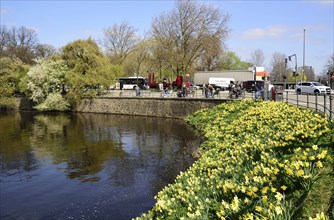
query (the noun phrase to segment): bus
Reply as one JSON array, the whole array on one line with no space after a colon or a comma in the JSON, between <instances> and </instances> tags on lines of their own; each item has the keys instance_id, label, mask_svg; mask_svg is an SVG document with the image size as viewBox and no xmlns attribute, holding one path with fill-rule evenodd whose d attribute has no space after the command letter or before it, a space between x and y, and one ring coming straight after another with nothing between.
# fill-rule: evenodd
<instances>
[{"instance_id":1,"label":"bus","mask_svg":"<svg viewBox=\"0 0 334 220\"><path fill-rule=\"evenodd\" d=\"M140 89L148 89L148 79L140 76L137 77L135 76L131 77L121 77L118 79L119 85L119 89L129 90L136 89L134 88L138 85Z\"/></svg>"}]
</instances>

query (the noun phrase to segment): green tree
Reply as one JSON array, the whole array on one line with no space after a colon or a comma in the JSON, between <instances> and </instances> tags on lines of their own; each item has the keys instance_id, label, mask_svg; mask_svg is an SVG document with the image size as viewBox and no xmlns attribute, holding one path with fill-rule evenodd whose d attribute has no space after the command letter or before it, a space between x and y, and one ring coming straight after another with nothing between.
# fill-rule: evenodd
<instances>
[{"instance_id":1,"label":"green tree","mask_svg":"<svg viewBox=\"0 0 334 220\"><path fill-rule=\"evenodd\" d=\"M297 74L293 73L295 72L294 67L293 69L289 69L287 70L288 74L287 72L288 78L287 76L288 82L304 81L306 80L306 76L305 75L303 80L302 77L302 72L301 68L300 70L297 70Z\"/></svg>"},{"instance_id":2,"label":"green tree","mask_svg":"<svg viewBox=\"0 0 334 220\"><path fill-rule=\"evenodd\" d=\"M37 103L36 109L44 111L49 110L59 110L61 111L69 109L69 105L65 98L61 95L65 81L65 77L68 72L68 68L63 60L59 60L55 61L51 60L39 59L41 60L36 60L37 64L31 68L27 75L28 75L28 89L30 92L30 98Z\"/></svg>"},{"instance_id":3,"label":"green tree","mask_svg":"<svg viewBox=\"0 0 334 220\"><path fill-rule=\"evenodd\" d=\"M249 64L240 60L240 59L234 52L230 51L226 53L225 53L222 58L220 63L219 66L221 70L247 70L247 69L249 66Z\"/></svg>"},{"instance_id":4,"label":"green tree","mask_svg":"<svg viewBox=\"0 0 334 220\"><path fill-rule=\"evenodd\" d=\"M71 88L66 96L73 107L79 102L83 96L95 96L97 92L95 89L99 89L103 86L109 86L115 83L116 79L120 76L124 74L123 69L121 66L111 64L107 57L103 54L95 41L90 38L86 40L78 40L71 43L62 48L62 53L60 57L65 61L69 69L66 79L67 84Z\"/></svg>"},{"instance_id":5,"label":"green tree","mask_svg":"<svg viewBox=\"0 0 334 220\"><path fill-rule=\"evenodd\" d=\"M14 94L16 93L20 93L20 87L19 85L21 81L26 75L29 69L29 66L28 66L22 62L19 58L15 58L3 57L0 60L0 85L1 83L0 90L0 108L10 108L14 107L15 100L14 98Z\"/></svg>"},{"instance_id":6,"label":"green tree","mask_svg":"<svg viewBox=\"0 0 334 220\"><path fill-rule=\"evenodd\" d=\"M87 40L78 40L71 43L62 48L62 54L61 58L65 61L70 71L67 77L68 83L76 88L82 89L88 87L94 87L98 85L106 85L110 83L115 77L118 73L109 72L112 70L112 67L94 40L89 39Z\"/></svg>"}]
</instances>

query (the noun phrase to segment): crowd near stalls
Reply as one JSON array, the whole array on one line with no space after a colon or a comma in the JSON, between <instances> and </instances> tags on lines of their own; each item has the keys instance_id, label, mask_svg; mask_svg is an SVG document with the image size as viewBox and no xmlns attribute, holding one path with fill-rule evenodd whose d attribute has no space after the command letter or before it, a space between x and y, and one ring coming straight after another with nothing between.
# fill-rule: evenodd
<instances>
[{"instance_id":1,"label":"crowd near stalls","mask_svg":"<svg viewBox=\"0 0 334 220\"><path fill-rule=\"evenodd\" d=\"M170 82L167 77L164 77L160 80L156 80L154 72L147 72L147 77L138 76L126 77L120 77L115 89L128 90L144 90L148 89L153 90L160 91L162 97L171 96L174 92L176 97L198 97L196 91L197 90L202 89L202 96L205 98L220 98L221 91L228 91L227 97L232 99L237 98L244 98L246 92L253 93L255 98L260 98L264 99L265 93L268 95L271 91L273 87L269 80L269 73L265 72L263 68L258 67L256 71L252 70L229 71L219 72L210 71L206 72L197 72L192 76L189 74L182 75L180 74L176 76L175 81ZM138 95L140 92L136 92Z\"/></svg>"}]
</instances>

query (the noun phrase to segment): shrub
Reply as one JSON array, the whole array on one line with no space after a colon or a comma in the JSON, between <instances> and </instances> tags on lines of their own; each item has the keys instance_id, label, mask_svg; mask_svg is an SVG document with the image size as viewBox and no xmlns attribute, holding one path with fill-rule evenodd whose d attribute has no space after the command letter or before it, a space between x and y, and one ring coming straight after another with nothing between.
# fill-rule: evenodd
<instances>
[{"instance_id":1,"label":"shrub","mask_svg":"<svg viewBox=\"0 0 334 220\"><path fill-rule=\"evenodd\" d=\"M44 101L40 104L35 107L37 110L42 111L52 111L50 110L59 111L64 111L69 110L70 106L70 104L58 93L50 93Z\"/></svg>"}]
</instances>

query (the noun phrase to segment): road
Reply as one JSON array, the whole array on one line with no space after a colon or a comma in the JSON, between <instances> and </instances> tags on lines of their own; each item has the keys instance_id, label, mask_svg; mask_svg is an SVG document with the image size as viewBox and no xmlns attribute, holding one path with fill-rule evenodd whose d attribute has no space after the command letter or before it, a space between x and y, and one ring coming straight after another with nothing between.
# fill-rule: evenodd
<instances>
[{"instance_id":1,"label":"road","mask_svg":"<svg viewBox=\"0 0 334 220\"><path fill-rule=\"evenodd\" d=\"M303 94L299 95L297 94L293 91L286 91L283 95L283 99L284 101L295 105L314 109L321 112L324 112L329 115L331 119L334 119L334 96L333 94L324 96L322 95L317 95L319 96L313 95L309 95Z\"/></svg>"},{"instance_id":2,"label":"road","mask_svg":"<svg viewBox=\"0 0 334 220\"><path fill-rule=\"evenodd\" d=\"M283 101L295 105L314 109L321 112L324 112L329 115L331 119L334 119L334 93L330 96L319 96L302 94L298 96L294 90L285 90L282 95L276 95L276 101ZM177 96L177 92L172 92L169 94L164 94L158 91L145 90L141 90L140 97L155 98L180 98ZM135 90L111 90L102 96L105 97L136 97L136 93ZM194 90L194 92L184 98L195 98L206 99L202 91L198 89L199 90ZM219 94L214 96L214 99L229 99L229 91L220 91ZM244 98L254 98L254 93L245 92Z\"/></svg>"}]
</instances>

